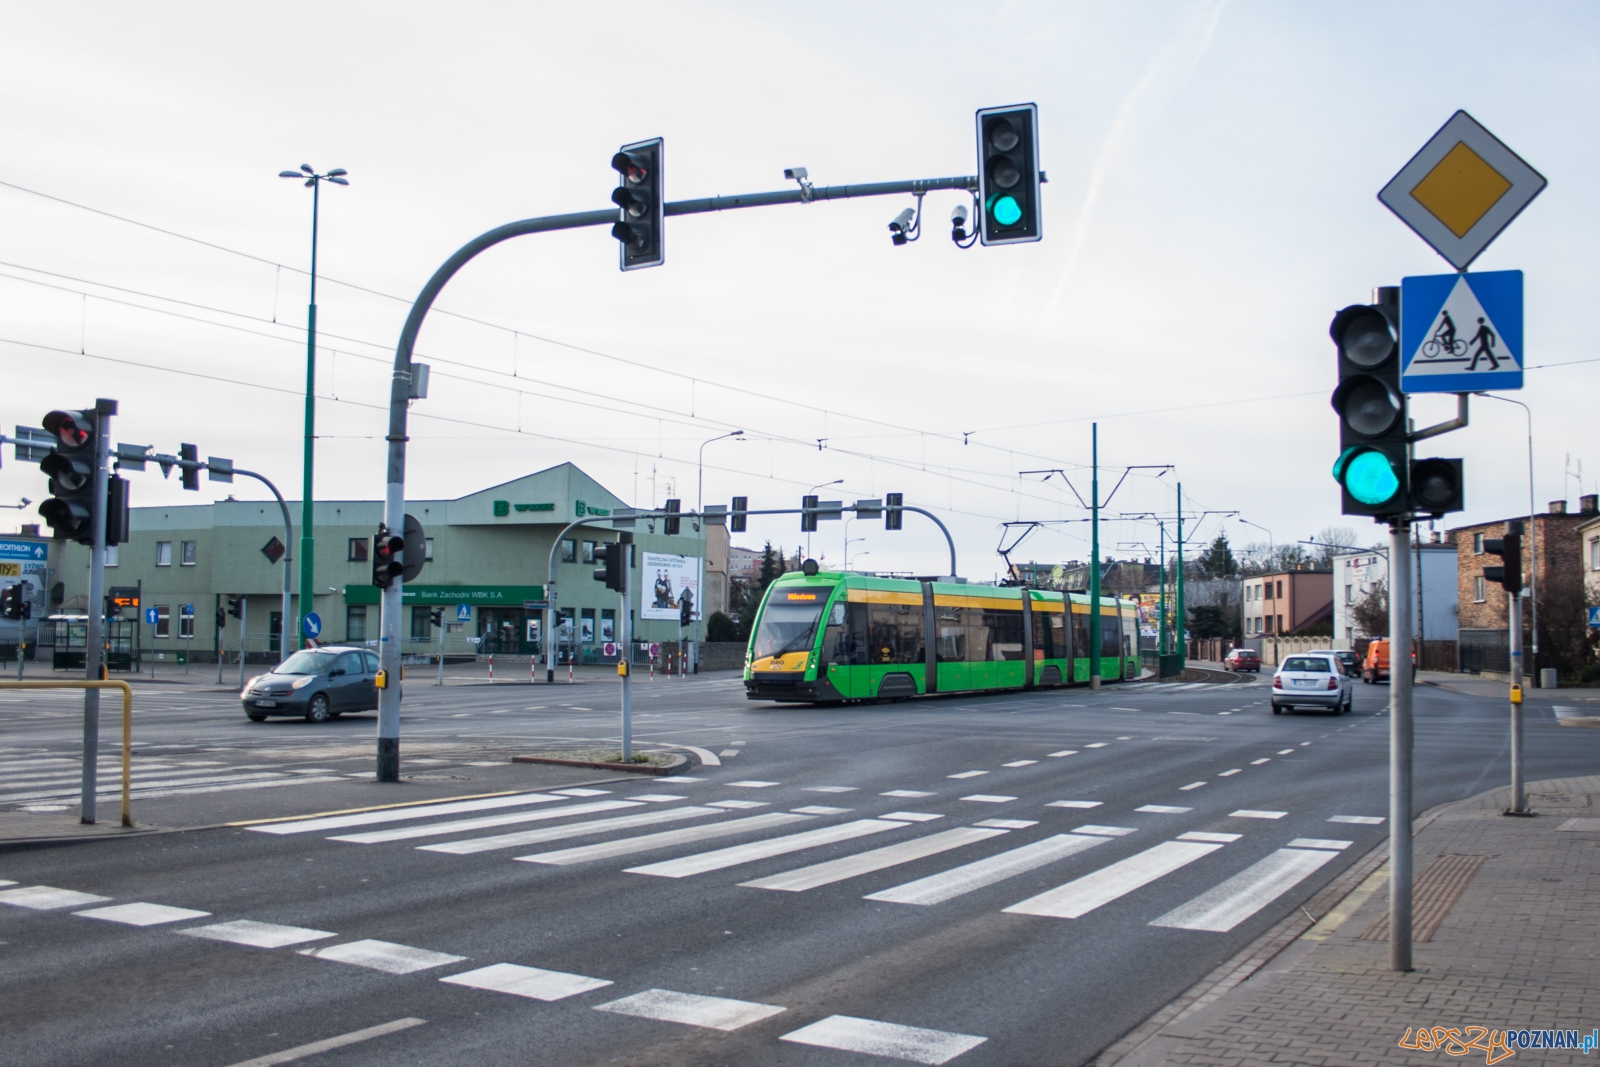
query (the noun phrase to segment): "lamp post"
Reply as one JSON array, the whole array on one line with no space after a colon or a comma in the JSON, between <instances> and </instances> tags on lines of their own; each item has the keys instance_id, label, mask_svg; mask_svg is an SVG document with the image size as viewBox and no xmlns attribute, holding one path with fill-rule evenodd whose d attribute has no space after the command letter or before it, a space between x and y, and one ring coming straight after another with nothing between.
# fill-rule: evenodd
<instances>
[{"instance_id":1,"label":"lamp post","mask_svg":"<svg viewBox=\"0 0 1600 1067\"><path fill-rule=\"evenodd\" d=\"M807 495L814 493L818 489L829 486L842 484L844 479L840 478L813 486L807 491ZM811 558L811 543L810 534L808 530L806 542L806 558Z\"/></svg>"},{"instance_id":2,"label":"lamp post","mask_svg":"<svg viewBox=\"0 0 1600 1067\"><path fill-rule=\"evenodd\" d=\"M1234 517L1242 524L1250 525L1267 533L1269 540L1269 555L1274 547L1274 542L1272 532L1265 527L1238 516Z\"/></svg>"},{"instance_id":3,"label":"lamp post","mask_svg":"<svg viewBox=\"0 0 1600 1067\"><path fill-rule=\"evenodd\" d=\"M309 164L302 164L299 171L287 170L280 173L279 178L303 178L305 186L313 189L313 216L307 338L307 377L304 420L303 477L300 551L300 624L293 627L299 641L304 642L303 618L315 607L313 482L315 425L316 273L320 183L325 181L348 186L346 169L336 168L319 175ZM286 616L285 631L289 628Z\"/></svg>"},{"instance_id":4,"label":"lamp post","mask_svg":"<svg viewBox=\"0 0 1600 1067\"><path fill-rule=\"evenodd\" d=\"M1537 525L1534 520L1535 510L1534 464L1533 455L1533 428L1531 408L1521 401L1485 392L1476 392L1475 395L1514 404L1523 408L1527 419L1527 445L1529 480L1529 596L1531 608L1531 660L1534 670L1534 677L1538 677L1537 582Z\"/></svg>"},{"instance_id":5,"label":"lamp post","mask_svg":"<svg viewBox=\"0 0 1600 1067\"><path fill-rule=\"evenodd\" d=\"M706 527L703 504L703 456L705 445L729 438L743 438L744 431L739 429L705 440L699 447L699 457L697 465L697 489L696 512L699 517L695 520L700 534L700 553L702 582L699 591L700 620L696 630L696 642L703 641L706 616L704 577L706 573ZM698 664L697 654L695 663Z\"/></svg>"}]
</instances>

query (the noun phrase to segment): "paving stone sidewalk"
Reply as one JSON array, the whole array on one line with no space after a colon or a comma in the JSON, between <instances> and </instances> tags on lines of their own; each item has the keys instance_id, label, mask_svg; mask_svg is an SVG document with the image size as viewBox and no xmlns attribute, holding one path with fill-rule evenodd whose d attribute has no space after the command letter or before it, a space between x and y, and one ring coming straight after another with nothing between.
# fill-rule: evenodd
<instances>
[{"instance_id":1,"label":"paving stone sidewalk","mask_svg":"<svg viewBox=\"0 0 1600 1067\"><path fill-rule=\"evenodd\" d=\"M1272 961L1238 984L1220 983L1220 996L1199 995L1107 1051L1096 1063L1121 1067L1392 1064L1419 1065L1489 1061L1484 1052L1411 1051L1397 1047L1409 1028L1482 1026L1491 1030L1558 1029L1590 1034L1600 1022L1600 776L1533 783L1528 789L1536 819L1507 818L1508 787L1445 807L1429 820L1415 839L1415 866L1419 877L1437 857L1480 856L1484 858L1428 942L1414 944L1412 974L1388 971L1388 940L1363 940L1384 933L1388 893L1386 865L1375 870L1316 926L1303 930ZM1595 1061L1576 1051L1515 1048L1505 1063L1570 1064ZM1459 869L1476 861L1449 861Z\"/></svg>"}]
</instances>

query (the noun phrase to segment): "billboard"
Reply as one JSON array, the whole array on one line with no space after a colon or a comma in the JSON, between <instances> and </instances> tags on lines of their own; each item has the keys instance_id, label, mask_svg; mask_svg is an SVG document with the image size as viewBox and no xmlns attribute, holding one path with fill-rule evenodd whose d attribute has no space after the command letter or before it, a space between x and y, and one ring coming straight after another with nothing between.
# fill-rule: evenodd
<instances>
[{"instance_id":1,"label":"billboard","mask_svg":"<svg viewBox=\"0 0 1600 1067\"><path fill-rule=\"evenodd\" d=\"M640 578L640 617L645 620L676 621L680 619L681 604L687 592L695 620L700 618L701 568L702 561L699 557L649 552L642 552Z\"/></svg>"}]
</instances>

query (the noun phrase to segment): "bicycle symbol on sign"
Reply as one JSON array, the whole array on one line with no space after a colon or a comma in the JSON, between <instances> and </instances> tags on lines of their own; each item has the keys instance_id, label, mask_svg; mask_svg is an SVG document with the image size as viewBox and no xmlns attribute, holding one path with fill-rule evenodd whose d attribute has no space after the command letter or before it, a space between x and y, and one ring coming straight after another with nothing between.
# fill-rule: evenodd
<instances>
[{"instance_id":1,"label":"bicycle symbol on sign","mask_svg":"<svg viewBox=\"0 0 1600 1067\"><path fill-rule=\"evenodd\" d=\"M1422 347L1422 354L1425 359L1432 359L1445 354L1456 357L1465 357L1470 347L1468 341L1457 338L1455 325L1448 311L1442 313L1442 320L1438 330Z\"/></svg>"}]
</instances>

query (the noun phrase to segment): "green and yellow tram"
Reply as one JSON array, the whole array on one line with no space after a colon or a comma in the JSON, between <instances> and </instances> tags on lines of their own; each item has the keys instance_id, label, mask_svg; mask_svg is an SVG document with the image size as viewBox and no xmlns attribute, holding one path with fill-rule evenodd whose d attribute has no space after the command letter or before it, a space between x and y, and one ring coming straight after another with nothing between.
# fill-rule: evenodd
<instances>
[{"instance_id":1,"label":"green and yellow tram","mask_svg":"<svg viewBox=\"0 0 1600 1067\"><path fill-rule=\"evenodd\" d=\"M1087 683L1091 669L1090 598L1080 594L869 577L855 574L789 573L770 584L755 623L747 653L744 679L749 699L824 703L907 698L926 694L1025 689ZM1137 603L1129 599L1101 598L1099 647L1101 679L1111 681L1138 678Z\"/></svg>"}]
</instances>

